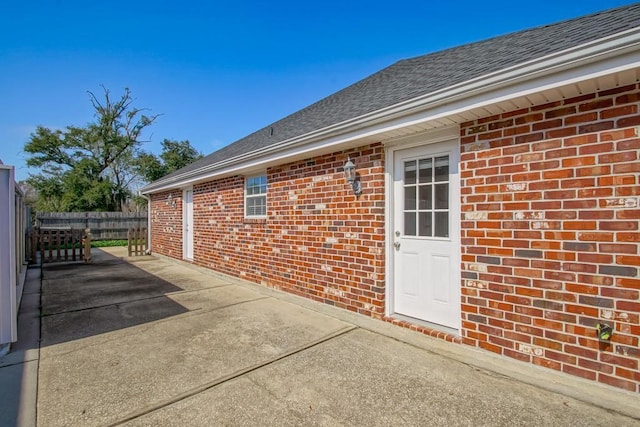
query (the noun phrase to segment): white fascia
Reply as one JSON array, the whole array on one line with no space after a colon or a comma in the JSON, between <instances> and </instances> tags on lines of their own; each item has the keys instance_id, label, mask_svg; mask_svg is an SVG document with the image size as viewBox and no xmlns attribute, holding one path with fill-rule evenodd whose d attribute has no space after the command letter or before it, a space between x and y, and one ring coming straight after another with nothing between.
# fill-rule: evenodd
<instances>
[{"instance_id":1,"label":"white fascia","mask_svg":"<svg viewBox=\"0 0 640 427\"><path fill-rule=\"evenodd\" d=\"M373 137L382 133L414 124L422 123L525 95L617 72L640 67L640 27L495 72L385 108L247 153L179 175L164 184L161 179L157 184L145 187L143 191L147 194L180 187L210 179L253 169L298 155Z\"/></svg>"}]
</instances>

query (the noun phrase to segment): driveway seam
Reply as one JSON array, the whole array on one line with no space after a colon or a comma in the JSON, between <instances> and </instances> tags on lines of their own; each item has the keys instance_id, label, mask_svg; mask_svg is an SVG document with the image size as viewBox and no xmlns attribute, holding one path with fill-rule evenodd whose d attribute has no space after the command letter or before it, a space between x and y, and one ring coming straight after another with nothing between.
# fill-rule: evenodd
<instances>
[{"instance_id":1,"label":"driveway seam","mask_svg":"<svg viewBox=\"0 0 640 427\"><path fill-rule=\"evenodd\" d=\"M218 289L230 286L235 286L232 284L226 284L219 286L215 286L193 290L187 290L172 292L167 293L159 295L142 298L125 300L108 304L94 306L75 309L70 310L51 313L43 313L41 317L46 317L70 313L80 312L90 310L96 309L123 304L135 302L151 300L153 299L166 297L172 295L180 295L189 293L202 291L212 289ZM64 292L66 293L73 294L73 292ZM268 296L263 297L268 299ZM55 295L61 295L59 293Z\"/></svg>"},{"instance_id":2,"label":"driveway seam","mask_svg":"<svg viewBox=\"0 0 640 427\"><path fill-rule=\"evenodd\" d=\"M178 317L198 316L224 309L248 303L269 299L269 297L265 296L258 298L252 299L226 305L207 310L204 310L200 308L189 311L167 318L156 320L151 324L146 324L134 325L142 328L139 332L146 332L147 330L155 325L160 324L174 320ZM82 346L63 353L58 353L58 356L71 354L82 350L92 345L90 343L86 346ZM103 339L102 343L107 343L119 340L120 336L111 338ZM59 315L65 314L67 313L59 313ZM113 305L119 305L117 304L110 304ZM109 305L103 306L108 307Z\"/></svg>"},{"instance_id":3,"label":"driveway seam","mask_svg":"<svg viewBox=\"0 0 640 427\"><path fill-rule=\"evenodd\" d=\"M220 385L241 377L245 376L262 368L273 364L297 354L359 329L359 327L351 325L302 346L300 346L273 359L239 370L206 383L178 395L129 414L123 418L109 425L109 427L116 427L174 404L181 401L197 395Z\"/></svg>"}]
</instances>

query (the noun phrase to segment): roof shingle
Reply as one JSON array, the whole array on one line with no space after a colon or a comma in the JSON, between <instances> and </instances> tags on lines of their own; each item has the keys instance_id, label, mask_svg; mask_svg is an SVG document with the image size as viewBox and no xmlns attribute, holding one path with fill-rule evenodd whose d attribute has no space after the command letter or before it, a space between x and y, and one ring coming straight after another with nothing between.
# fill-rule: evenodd
<instances>
[{"instance_id":1,"label":"roof shingle","mask_svg":"<svg viewBox=\"0 0 640 427\"><path fill-rule=\"evenodd\" d=\"M177 182L182 174L276 144L280 142L422 96L492 73L640 26L640 3L634 4L548 25L525 30L409 59L401 60L384 69L315 103L257 131L159 180L155 184Z\"/></svg>"}]
</instances>

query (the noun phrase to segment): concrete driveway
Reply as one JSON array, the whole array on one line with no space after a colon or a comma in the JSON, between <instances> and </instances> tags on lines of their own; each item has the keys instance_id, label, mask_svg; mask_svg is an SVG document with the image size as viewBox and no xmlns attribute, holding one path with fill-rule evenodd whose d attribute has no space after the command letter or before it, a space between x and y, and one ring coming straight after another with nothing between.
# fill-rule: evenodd
<instances>
[{"instance_id":1,"label":"concrete driveway","mask_svg":"<svg viewBox=\"0 0 640 427\"><path fill-rule=\"evenodd\" d=\"M127 260L123 248L95 251L93 264L47 265L42 271L42 308L37 400L37 426L334 425L543 425L584 426L639 425L639 396L575 379L432 338L381 322L162 258L142 257Z\"/></svg>"}]
</instances>

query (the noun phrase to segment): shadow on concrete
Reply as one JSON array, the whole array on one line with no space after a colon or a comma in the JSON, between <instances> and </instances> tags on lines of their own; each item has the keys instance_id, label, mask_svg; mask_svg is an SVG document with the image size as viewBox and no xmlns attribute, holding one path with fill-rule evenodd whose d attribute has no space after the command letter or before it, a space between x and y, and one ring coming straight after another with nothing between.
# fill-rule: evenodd
<instances>
[{"instance_id":1,"label":"shadow on concrete","mask_svg":"<svg viewBox=\"0 0 640 427\"><path fill-rule=\"evenodd\" d=\"M159 320L188 312L189 310L165 295L183 290L183 289L141 269L121 258L96 250L93 255L93 262L89 264L77 263L45 264L42 269L42 335L41 347L84 338Z\"/></svg>"}]
</instances>

